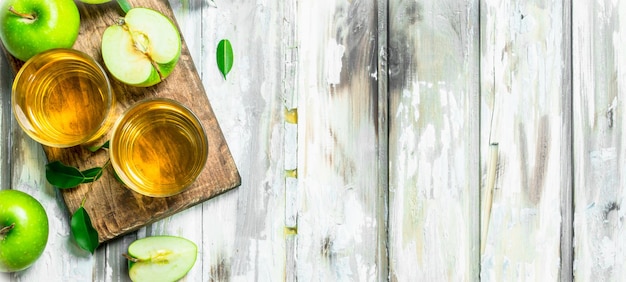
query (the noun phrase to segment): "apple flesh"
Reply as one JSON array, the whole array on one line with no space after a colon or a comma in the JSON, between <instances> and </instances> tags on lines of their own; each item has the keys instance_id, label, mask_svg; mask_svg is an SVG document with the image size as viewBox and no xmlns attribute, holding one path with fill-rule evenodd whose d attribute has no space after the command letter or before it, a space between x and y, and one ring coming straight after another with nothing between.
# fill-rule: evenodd
<instances>
[{"instance_id":1,"label":"apple flesh","mask_svg":"<svg viewBox=\"0 0 626 282\"><path fill-rule=\"evenodd\" d=\"M76 40L79 32L80 24L80 15L77 6L73 0L2 0L0 4L0 37L7 51L19 60L25 61L37 54L44 51L55 48L71 48Z\"/></svg>"},{"instance_id":2,"label":"apple flesh","mask_svg":"<svg viewBox=\"0 0 626 282\"><path fill-rule=\"evenodd\" d=\"M159 12L148 8L132 8L118 23L107 28L103 33L101 45L102 54L105 65L113 77L126 84L141 87L156 85L171 74L181 54L181 38L177 28L171 20Z\"/></svg>"},{"instance_id":3,"label":"apple flesh","mask_svg":"<svg viewBox=\"0 0 626 282\"><path fill-rule=\"evenodd\" d=\"M186 275L195 263L197 255L197 247L195 243L184 238L172 236L154 236L136 240L129 245L127 258L129 259L129 275L132 281L177 281Z\"/></svg>"},{"instance_id":4,"label":"apple flesh","mask_svg":"<svg viewBox=\"0 0 626 282\"><path fill-rule=\"evenodd\" d=\"M34 198L26 193L16 190L0 190L0 272L12 272L24 270L33 264L41 255L45 249L48 239L49 228L47 215L42 205Z\"/></svg>"}]
</instances>

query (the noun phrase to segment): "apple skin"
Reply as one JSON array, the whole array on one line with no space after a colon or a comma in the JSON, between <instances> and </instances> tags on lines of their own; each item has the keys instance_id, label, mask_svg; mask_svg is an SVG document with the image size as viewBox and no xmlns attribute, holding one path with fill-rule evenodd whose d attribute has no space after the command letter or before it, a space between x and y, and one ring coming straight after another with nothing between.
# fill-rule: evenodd
<instances>
[{"instance_id":1,"label":"apple skin","mask_svg":"<svg viewBox=\"0 0 626 282\"><path fill-rule=\"evenodd\" d=\"M28 194L17 190L0 190L0 229L15 223L14 227L4 235L0 235L0 272L14 272L23 270L31 266L42 254L47 244L49 231L48 220L47 214L40 202Z\"/></svg>"},{"instance_id":2,"label":"apple skin","mask_svg":"<svg viewBox=\"0 0 626 282\"><path fill-rule=\"evenodd\" d=\"M25 61L37 54L46 50L57 48L71 48L76 40L79 33L80 25L80 15L77 6L73 0L2 0L0 4L0 38L8 52L20 60ZM36 14L36 20L31 20L18 16L8 10L12 6L17 12L27 14Z\"/></svg>"}]
</instances>

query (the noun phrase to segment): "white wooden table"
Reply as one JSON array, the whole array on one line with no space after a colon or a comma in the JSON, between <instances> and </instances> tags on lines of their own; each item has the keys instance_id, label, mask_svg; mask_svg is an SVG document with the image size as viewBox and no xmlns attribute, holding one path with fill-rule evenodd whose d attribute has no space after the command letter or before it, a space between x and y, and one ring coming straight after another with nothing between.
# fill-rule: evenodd
<instances>
[{"instance_id":1,"label":"white wooden table","mask_svg":"<svg viewBox=\"0 0 626 282\"><path fill-rule=\"evenodd\" d=\"M26 191L41 201L48 212L51 231L47 250L32 268L16 274L0 274L0 281L127 281L127 267L122 254L134 239L161 234L183 236L197 243L201 250L196 264L184 281L571 281L619 281L626 276L625 184L626 150L621 141L626 128L625 103L626 71L626 1L464 0L246 0L169 0L241 174L241 187L104 245L93 256L77 248L70 239L68 217L58 193L44 178L45 157L40 146L23 134L12 117L9 104L12 75L3 57L0 67L1 187ZM235 65L227 80L222 79L215 64L215 45L225 37L232 42L235 52Z\"/></svg>"}]
</instances>

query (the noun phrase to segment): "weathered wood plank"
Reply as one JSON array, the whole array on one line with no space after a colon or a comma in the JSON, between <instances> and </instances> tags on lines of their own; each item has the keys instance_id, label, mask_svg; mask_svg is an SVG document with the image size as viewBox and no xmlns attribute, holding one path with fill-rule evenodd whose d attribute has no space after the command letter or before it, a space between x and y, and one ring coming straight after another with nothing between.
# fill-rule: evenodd
<instances>
[{"instance_id":1,"label":"weathered wood plank","mask_svg":"<svg viewBox=\"0 0 626 282\"><path fill-rule=\"evenodd\" d=\"M282 76L282 94L285 101L284 124L285 135L284 144L284 151L285 157L284 161L285 177L285 215L284 232L286 237L285 244L285 274L284 281L293 282L298 281L297 272L297 251L298 187L298 153L297 149L298 143L298 112L297 73L298 63L297 32L296 28L297 24L297 1L284 1L283 10L282 41L282 48L281 52L284 59L284 70Z\"/></svg>"},{"instance_id":2,"label":"weathered wood plank","mask_svg":"<svg viewBox=\"0 0 626 282\"><path fill-rule=\"evenodd\" d=\"M474 281L478 279L478 264L479 156L478 132L479 126L479 81L478 77L479 49L479 1L410 1L396 0L389 3L389 55L390 121L389 158L390 188L389 221L390 269L392 281L422 280L427 281Z\"/></svg>"},{"instance_id":3,"label":"weathered wood plank","mask_svg":"<svg viewBox=\"0 0 626 282\"><path fill-rule=\"evenodd\" d=\"M10 69L4 56L4 54L0 54L0 133L0 189L10 189L11 185L11 172L12 168L10 164L10 128L12 115L10 105L10 95L6 95L8 89L10 89L11 79ZM0 273L0 281L9 281L10 274L6 273Z\"/></svg>"},{"instance_id":4,"label":"weathered wood plank","mask_svg":"<svg viewBox=\"0 0 626 282\"><path fill-rule=\"evenodd\" d=\"M292 17L283 13L288 10L283 5L293 5L293 1L273 1L269 0L249 1L212 1L203 0L201 32L202 52L198 64L202 66L202 79L210 100L215 102L214 110L221 126L228 129L224 133L242 178L241 188L203 204L203 253L204 281L280 281L284 279L286 266L285 205L285 180L284 176L285 154L285 123L284 119L285 99L283 89L285 67L284 46L284 19ZM218 41L225 38L229 39L233 45L235 56L234 66L227 79L223 79L216 66L215 51Z\"/></svg>"},{"instance_id":5,"label":"weathered wood plank","mask_svg":"<svg viewBox=\"0 0 626 282\"><path fill-rule=\"evenodd\" d=\"M562 188L569 183L563 179L572 176L563 162L569 162L570 153L565 150L570 139L564 126L569 115L565 96L572 95L567 92L570 79L567 75L568 52L563 51L569 46L562 35L570 31L564 23L565 2L525 1L495 1L481 2L481 150L482 168L487 168L489 143L499 143L498 173L495 189L487 234L480 234L487 243L481 262L481 278L486 281L542 280L555 281L560 277L561 249L561 212Z\"/></svg>"},{"instance_id":6,"label":"weathered wood plank","mask_svg":"<svg viewBox=\"0 0 626 282\"><path fill-rule=\"evenodd\" d=\"M11 71L9 67L6 63L5 55L0 52L0 130L0 189L6 189L10 187L11 179L9 176L11 172L10 151L10 140L11 120L13 117L12 111L10 105L11 95L6 90L11 89L12 80Z\"/></svg>"},{"instance_id":7,"label":"weathered wood plank","mask_svg":"<svg viewBox=\"0 0 626 282\"><path fill-rule=\"evenodd\" d=\"M297 232L298 279L305 281L378 281L387 280L385 250L385 212L380 201L384 201L386 190L380 184L379 177L385 177L386 167L380 167L378 159L380 151L387 149L380 146L378 83L378 68L377 27L377 1L318 1L306 0L298 2L298 159L299 206Z\"/></svg>"},{"instance_id":8,"label":"weathered wood plank","mask_svg":"<svg viewBox=\"0 0 626 282\"><path fill-rule=\"evenodd\" d=\"M12 189L12 172L13 168L11 164L11 145L12 141L11 134L11 125L13 116L10 104L11 97L10 92L12 81L12 73L5 56L2 51L0 54L0 59L2 60L0 64L0 189ZM15 275L8 273L0 273L0 281L10 281Z\"/></svg>"},{"instance_id":9,"label":"weathered wood plank","mask_svg":"<svg viewBox=\"0 0 626 282\"><path fill-rule=\"evenodd\" d=\"M572 8L574 0L564 0L562 12L562 57L563 63L561 66L562 77L561 106L563 113L561 137L562 142L561 151L561 244L561 254L560 281L565 282L573 281L574 277L574 231L573 226L574 222L574 164L571 160L573 159L573 97L573 84L571 80L573 76L572 57Z\"/></svg>"},{"instance_id":10,"label":"weathered wood plank","mask_svg":"<svg viewBox=\"0 0 626 282\"><path fill-rule=\"evenodd\" d=\"M623 145L624 132L626 125L623 110L626 106L622 96L626 88L626 33L626 3L622 1L576 1L573 5L573 73L574 93L573 97L574 149L575 217L574 221L575 277L577 281L621 281L626 276L626 232L624 228L626 187L624 180L624 167L626 163L626 149Z\"/></svg>"},{"instance_id":11,"label":"weathered wood plank","mask_svg":"<svg viewBox=\"0 0 626 282\"><path fill-rule=\"evenodd\" d=\"M378 214L377 217L379 228L383 230L378 232L377 253L379 269L378 280L382 279L389 280L390 267L389 244L389 149L389 60L389 4L388 0L376 0L377 26L377 70L377 117L376 125L378 149L376 155L379 170L378 179L378 199L374 204Z\"/></svg>"}]
</instances>

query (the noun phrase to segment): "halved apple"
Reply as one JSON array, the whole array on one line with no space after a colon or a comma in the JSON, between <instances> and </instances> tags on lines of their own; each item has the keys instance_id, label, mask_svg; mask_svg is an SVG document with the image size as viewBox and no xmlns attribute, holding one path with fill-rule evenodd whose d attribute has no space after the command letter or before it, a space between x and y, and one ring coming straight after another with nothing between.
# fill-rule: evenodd
<instances>
[{"instance_id":1,"label":"halved apple","mask_svg":"<svg viewBox=\"0 0 626 282\"><path fill-rule=\"evenodd\" d=\"M196 244L182 237L168 236L153 236L136 240L128 246L129 271L129 275L132 281L177 281L186 275L195 263L197 255L197 248Z\"/></svg>"},{"instance_id":2,"label":"halved apple","mask_svg":"<svg viewBox=\"0 0 626 282\"><path fill-rule=\"evenodd\" d=\"M124 18L120 19L118 23L107 28L103 33L101 49L104 62L111 75L121 82L134 86L145 87L155 85L170 75L179 59L181 52L181 38L178 30L173 22L160 12L147 8L131 8Z\"/></svg>"}]
</instances>

